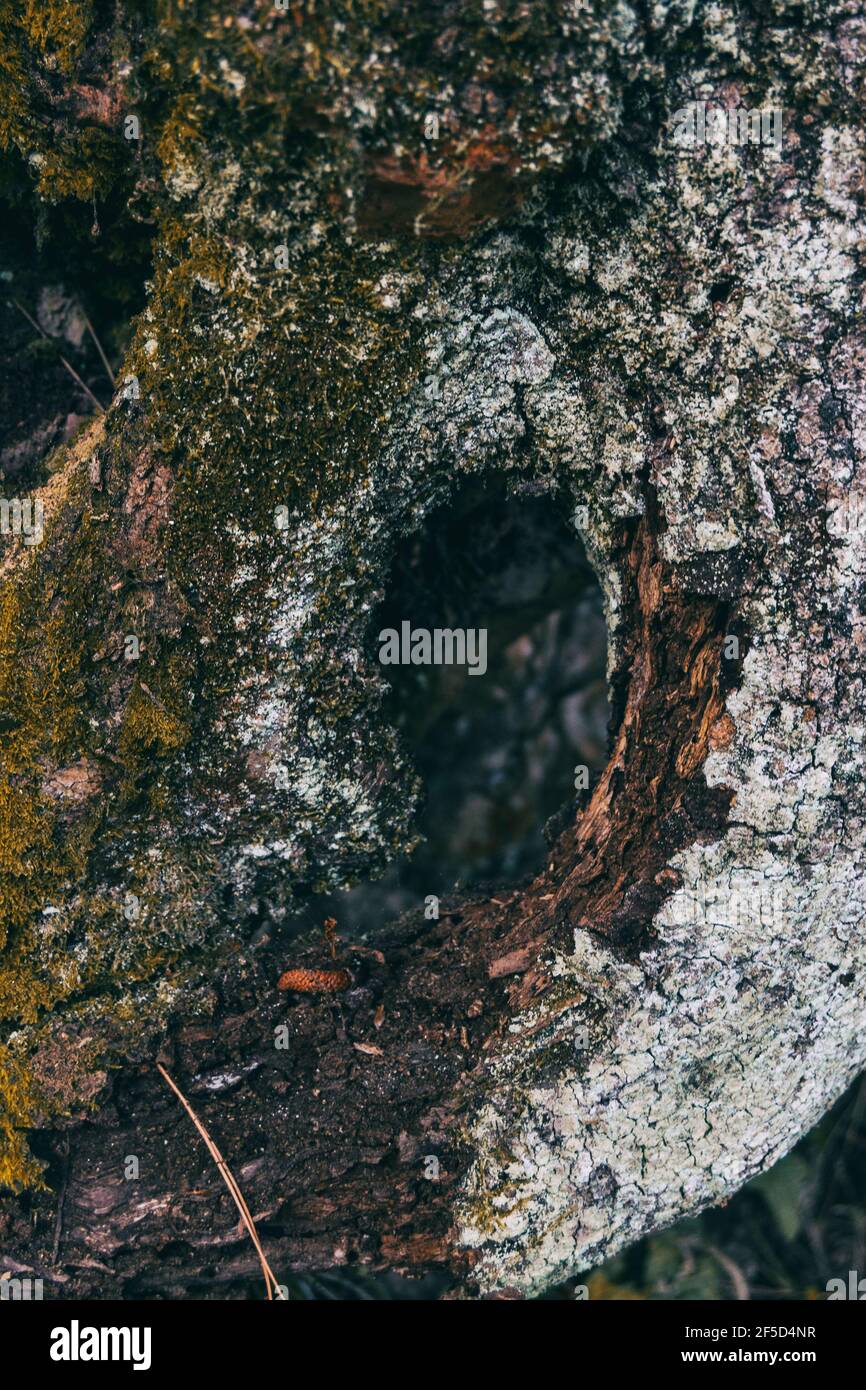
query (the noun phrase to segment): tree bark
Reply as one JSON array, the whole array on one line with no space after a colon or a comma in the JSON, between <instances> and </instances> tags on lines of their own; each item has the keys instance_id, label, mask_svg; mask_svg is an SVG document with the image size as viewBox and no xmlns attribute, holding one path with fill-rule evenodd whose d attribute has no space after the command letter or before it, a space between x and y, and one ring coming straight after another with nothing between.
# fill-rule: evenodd
<instances>
[{"instance_id":1,"label":"tree bark","mask_svg":"<svg viewBox=\"0 0 866 1390\"><path fill-rule=\"evenodd\" d=\"M205 1148L154 1067L162 1059L234 1169L278 1273L358 1268L438 1277L437 1291L535 1294L656 1229L724 1198L787 1152L864 1066L864 441L862 19L849 4L696 13L665 4L599 15L552 7L534 20L487 7L482 36L450 9L419 15L420 49L397 11L339 29L330 7L212 25L201 11L149 31L117 18L132 61L97 73L116 123L133 106L142 116L141 148L116 177L130 207L154 217L154 272L110 409L72 442L34 492L46 509L41 543L8 542L0 635L3 778L2 1168L10 1193L0 1203L5 1268L40 1273L60 1297L234 1296L249 1289L259 1264ZM372 876L410 843L418 787L387 713L369 628L395 548L468 477L504 481L516 498L542 492L566 507L605 592L613 714L608 765L531 883L415 912L331 956L323 936L288 943L279 929L307 894ZM698 98L718 110L781 110L782 145L676 141L674 116ZM51 96L73 182L96 99L73 64ZM36 161L39 198L60 197L32 111L10 138ZM349 971L336 991L277 991L285 970ZM52 1190L39 1192L20 1139L27 1128ZM76 62L105 65L105 35L91 34ZM22 28L24 66L43 61Z\"/></svg>"}]
</instances>

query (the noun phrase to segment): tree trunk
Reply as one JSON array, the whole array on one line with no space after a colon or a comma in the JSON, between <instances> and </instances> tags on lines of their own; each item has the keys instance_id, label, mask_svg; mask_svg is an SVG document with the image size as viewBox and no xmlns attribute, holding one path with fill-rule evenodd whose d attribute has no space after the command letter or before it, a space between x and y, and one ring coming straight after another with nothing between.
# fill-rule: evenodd
<instances>
[{"instance_id":1,"label":"tree trunk","mask_svg":"<svg viewBox=\"0 0 866 1390\"><path fill-rule=\"evenodd\" d=\"M849 4L699 10L690 24L678 4L601 13L486 7L477 23L447 6L351 18L329 4L213 21L201 5L149 27L127 16L69 39L15 20L19 93L3 139L30 162L33 201L117 205L107 254L120 257L131 217L153 221L153 272L108 411L13 485L44 505L44 535L6 535L0 632L2 971L0 1214L5 1269L38 1272L59 1297L234 1296L251 1288L259 1263L208 1153L154 1064L161 1059L218 1143L244 1192L278 1276L358 1267L428 1277L434 1291L537 1293L676 1219L723 1199L784 1154L824 1113L864 1065L864 441L862 19ZM418 784L390 718L372 624L397 547L471 480L555 501L570 519L605 592L612 714L608 763L531 883L456 899L438 882L439 918L419 908L361 940L285 935L306 897L372 877L411 845Z\"/></svg>"}]
</instances>

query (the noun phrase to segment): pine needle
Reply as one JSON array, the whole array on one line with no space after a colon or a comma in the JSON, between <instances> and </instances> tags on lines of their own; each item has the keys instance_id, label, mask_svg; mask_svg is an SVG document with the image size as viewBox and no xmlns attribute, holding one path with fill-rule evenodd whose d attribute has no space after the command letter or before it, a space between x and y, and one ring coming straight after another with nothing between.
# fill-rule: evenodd
<instances>
[{"instance_id":1,"label":"pine needle","mask_svg":"<svg viewBox=\"0 0 866 1390\"><path fill-rule=\"evenodd\" d=\"M157 1069L181 1102L202 1138L217 1166L232 1196L257 1252L265 1280L268 1300L273 1301L272 1284L279 1300L285 1298L280 1286L269 1265L260 1242L253 1219L245 1200L227 1164L216 1145L188 1101L164 1067L156 1062Z\"/></svg>"},{"instance_id":2,"label":"pine needle","mask_svg":"<svg viewBox=\"0 0 866 1390\"><path fill-rule=\"evenodd\" d=\"M112 387L116 387L116 379L101 343L92 325L86 312L81 305L79 306L87 329L93 341L111 383Z\"/></svg>"},{"instance_id":3,"label":"pine needle","mask_svg":"<svg viewBox=\"0 0 866 1390\"><path fill-rule=\"evenodd\" d=\"M61 353L59 359L66 370L81 387L96 406L100 413L105 413L105 408L65 357ZM37 322L18 301L12 300L12 304L25 318L38 333L49 342L53 341Z\"/></svg>"}]
</instances>

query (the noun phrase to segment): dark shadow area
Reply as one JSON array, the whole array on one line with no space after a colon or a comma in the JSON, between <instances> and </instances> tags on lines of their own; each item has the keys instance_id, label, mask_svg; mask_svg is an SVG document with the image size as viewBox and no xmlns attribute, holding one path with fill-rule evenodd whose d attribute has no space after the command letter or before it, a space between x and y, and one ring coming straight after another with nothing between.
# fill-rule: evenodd
<instances>
[{"instance_id":1,"label":"dark shadow area","mask_svg":"<svg viewBox=\"0 0 866 1390\"><path fill-rule=\"evenodd\" d=\"M369 656L376 661L384 649L382 632L430 633L434 655L436 630L466 634L466 664L387 664L382 668L391 687L389 713L409 748L424 785L424 802L415 825L422 841L411 857L396 865L380 881L310 901L292 927L318 925L327 914L338 918L340 932L347 935L436 897L524 880L544 867L546 823L561 812L563 821L574 812L576 765L586 766L590 783L605 764L607 748L606 628L600 586L573 528L559 507L548 496L507 496L504 487L466 486L452 504L431 516L420 533L403 543L395 558L383 600L370 625Z\"/></svg>"},{"instance_id":2,"label":"dark shadow area","mask_svg":"<svg viewBox=\"0 0 866 1390\"><path fill-rule=\"evenodd\" d=\"M36 213L28 190L32 181L19 158L8 155L0 167L0 495L21 496L48 481L51 451L68 442L98 410L95 400L107 408L114 391L109 371L117 373L131 333L131 319L143 308L146 280L151 270L151 227L130 218L127 205L132 175L107 198L92 203L69 199L55 205L39 204Z\"/></svg>"}]
</instances>

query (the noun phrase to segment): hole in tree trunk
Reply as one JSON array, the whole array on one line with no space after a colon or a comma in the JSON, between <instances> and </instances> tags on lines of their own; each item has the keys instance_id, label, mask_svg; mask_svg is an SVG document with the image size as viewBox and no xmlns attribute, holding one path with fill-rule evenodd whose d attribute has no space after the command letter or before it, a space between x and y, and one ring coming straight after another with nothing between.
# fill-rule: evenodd
<instances>
[{"instance_id":1,"label":"hole in tree trunk","mask_svg":"<svg viewBox=\"0 0 866 1390\"><path fill-rule=\"evenodd\" d=\"M391 630L403 644L401 656L411 655L410 633L429 632L434 655L436 630L467 633L466 664L387 664L382 667L391 689L387 708L407 744L424 785L424 798L415 825L422 842L381 879L341 893L310 899L293 926L320 925L323 915L334 914L345 934L422 905L426 897L525 880L544 867L546 844L575 813L575 768L585 765L591 786L606 762L609 711L606 682L607 636L600 585L576 534L559 507L546 496L507 496L503 487L466 486L455 501L430 516L421 531L403 543L395 557L383 599L370 624L370 656L376 660L385 649L379 634ZM486 669L482 674L484 647L478 630L486 631ZM446 637L440 656L451 649Z\"/></svg>"}]
</instances>

